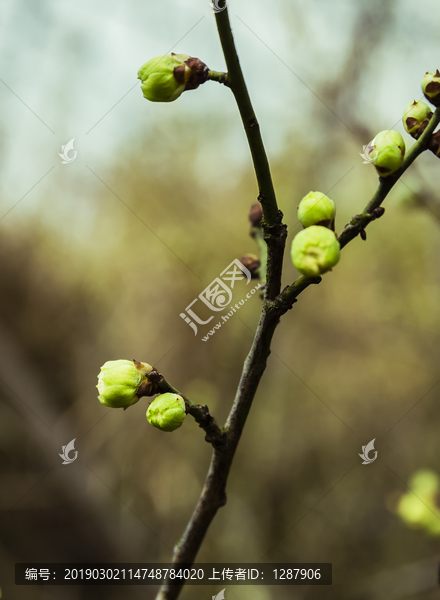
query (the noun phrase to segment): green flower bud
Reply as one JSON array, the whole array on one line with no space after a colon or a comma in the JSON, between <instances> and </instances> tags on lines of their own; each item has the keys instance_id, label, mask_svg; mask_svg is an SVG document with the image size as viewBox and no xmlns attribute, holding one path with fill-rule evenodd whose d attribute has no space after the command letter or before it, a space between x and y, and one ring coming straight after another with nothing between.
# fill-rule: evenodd
<instances>
[{"instance_id":1,"label":"green flower bud","mask_svg":"<svg viewBox=\"0 0 440 600\"><path fill-rule=\"evenodd\" d=\"M147 421L153 426L163 431L172 432L181 426L187 413L184 399L180 395L172 393L165 393L158 396L150 405L146 413Z\"/></svg>"},{"instance_id":2,"label":"green flower bud","mask_svg":"<svg viewBox=\"0 0 440 600\"><path fill-rule=\"evenodd\" d=\"M375 151L376 157L372 161L378 173L382 177L387 177L397 172L402 165L405 154L405 143L401 134L393 129L379 132L369 146L371 155Z\"/></svg>"},{"instance_id":3,"label":"green flower bud","mask_svg":"<svg viewBox=\"0 0 440 600\"><path fill-rule=\"evenodd\" d=\"M329 228L313 225L301 231L297 234L293 240L291 250L291 255L293 263L298 270L304 275L309 276L317 276L326 272L338 263L340 258L340 247L335 235Z\"/></svg>"},{"instance_id":4,"label":"green flower bud","mask_svg":"<svg viewBox=\"0 0 440 600\"><path fill-rule=\"evenodd\" d=\"M139 399L138 390L153 369L149 364L141 362L126 360L118 360L114 361L107 361L101 368L97 386L99 393L98 399L104 405L113 408L127 408L136 403Z\"/></svg>"},{"instance_id":5,"label":"green flower bud","mask_svg":"<svg viewBox=\"0 0 440 600\"><path fill-rule=\"evenodd\" d=\"M402 496L398 505L397 512L402 519L410 526L423 526L424 521L429 514L429 510L420 499L412 493L407 493Z\"/></svg>"},{"instance_id":6,"label":"green flower bud","mask_svg":"<svg viewBox=\"0 0 440 600\"><path fill-rule=\"evenodd\" d=\"M304 228L314 225L320 225L334 229L335 205L333 201L321 192L312 192L312 191L302 198L298 207L298 218Z\"/></svg>"},{"instance_id":7,"label":"green flower bud","mask_svg":"<svg viewBox=\"0 0 440 600\"><path fill-rule=\"evenodd\" d=\"M429 106L424 101L415 101L407 105L404 111L402 120L405 129L410 135L416 139L421 135L433 114Z\"/></svg>"},{"instance_id":8,"label":"green flower bud","mask_svg":"<svg viewBox=\"0 0 440 600\"><path fill-rule=\"evenodd\" d=\"M145 98L153 102L170 102L175 100L186 90L196 89L201 84L207 80L209 75L209 70L207 66L198 59L184 54L177 54L171 53L171 55L159 56L151 59L140 68L138 72L138 77L142 82L141 88Z\"/></svg>"},{"instance_id":9,"label":"green flower bud","mask_svg":"<svg viewBox=\"0 0 440 600\"><path fill-rule=\"evenodd\" d=\"M397 507L397 513L408 525L425 529L429 534L437 536L440 534L440 522L437 516L439 509L436 503L437 494L440 488L440 481L439 477L435 472L428 470L418 470L412 477L409 484L411 490L402 496Z\"/></svg>"},{"instance_id":10,"label":"green flower bud","mask_svg":"<svg viewBox=\"0 0 440 600\"><path fill-rule=\"evenodd\" d=\"M422 83L422 89L425 96L433 105L437 107L440 106L440 73L437 68L436 73L427 72L423 78Z\"/></svg>"},{"instance_id":11,"label":"green flower bud","mask_svg":"<svg viewBox=\"0 0 440 600\"><path fill-rule=\"evenodd\" d=\"M421 498L425 500L432 498L433 499L439 489L439 478L437 474L430 470L418 470L412 477L410 483L410 488Z\"/></svg>"}]
</instances>

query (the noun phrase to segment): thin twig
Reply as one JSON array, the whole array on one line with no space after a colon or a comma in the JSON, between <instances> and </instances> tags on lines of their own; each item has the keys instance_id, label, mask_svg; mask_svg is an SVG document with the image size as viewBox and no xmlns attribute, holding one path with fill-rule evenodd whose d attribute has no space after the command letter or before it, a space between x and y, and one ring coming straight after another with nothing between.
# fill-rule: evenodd
<instances>
[{"instance_id":1,"label":"thin twig","mask_svg":"<svg viewBox=\"0 0 440 600\"><path fill-rule=\"evenodd\" d=\"M229 21L228 8L215 14L219 35L228 71L228 80L237 103L247 137L251 153L259 189L258 199L263 209L263 218L262 225L264 232L264 238L268 247L266 296L271 300L279 294L281 286L282 260L287 232L287 228L282 222L282 214L278 207L271 175L269 164L257 119L248 92L238 57Z\"/></svg>"}]
</instances>

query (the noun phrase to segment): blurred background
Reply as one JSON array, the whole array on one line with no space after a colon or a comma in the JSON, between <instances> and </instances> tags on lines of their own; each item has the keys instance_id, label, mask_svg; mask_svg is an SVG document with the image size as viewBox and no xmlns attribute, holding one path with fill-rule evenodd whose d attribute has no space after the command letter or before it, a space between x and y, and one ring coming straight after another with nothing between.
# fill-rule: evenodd
<instances>
[{"instance_id":1,"label":"blurred background","mask_svg":"<svg viewBox=\"0 0 440 600\"><path fill-rule=\"evenodd\" d=\"M145 419L146 397L127 411L108 409L98 403L96 385L100 366L107 360L136 358L156 366L171 383L196 402L206 403L221 423L226 419L259 316L260 302L257 294L205 344L178 315L235 259L257 250L249 236L248 210L258 194L248 148L231 92L211 81L168 105L144 101L135 74L149 58L173 51L199 57L214 70L226 69L210 6L202 0L109 3L102 0L3 0L0 10L1 191L0 208L0 584L4 598L25 600L130 599L155 597L155 587L15 587L15 562L168 562L201 492L212 451L191 417L172 436L152 428ZM438 595L439 538L426 528L410 527L395 512L416 470L429 468L439 475L440 319L440 161L426 152L398 183L385 202L386 214L368 228L367 243L357 238L344 250L340 264L319 285L307 289L282 321L230 475L227 504L217 515L198 557L199 562L332 562L332 587L227 587L227 599L431 599ZM298 202L309 190L321 190L337 203L337 231L367 204L378 183L373 166L362 164L363 147L381 130L395 128L411 143L400 121L406 104L421 97L420 83L425 71L439 69L438 4L435 0L301 1L229 0L230 15L240 58L268 151L279 203L289 227L288 249L299 226L295 215ZM207 599L225 586L185 587L181 598ZM379 458L365 467L358 455L373 437ZM58 453L74 437L78 459L62 466ZM61 165L61 146L73 138L78 155L71 164ZM284 285L298 277L286 252Z\"/></svg>"}]
</instances>

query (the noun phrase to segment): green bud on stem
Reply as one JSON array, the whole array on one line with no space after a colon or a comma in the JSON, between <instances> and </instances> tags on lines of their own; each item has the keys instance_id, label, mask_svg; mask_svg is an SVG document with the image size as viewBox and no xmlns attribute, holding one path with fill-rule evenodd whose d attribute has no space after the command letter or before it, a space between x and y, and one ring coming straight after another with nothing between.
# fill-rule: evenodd
<instances>
[{"instance_id":1,"label":"green bud on stem","mask_svg":"<svg viewBox=\"0 0 440 600\"><path fill-rule=\"evenodd\" d=\"M98 399L104 405L113 408L127 408L136 403L141 395L147 395L140 392L141 386L145 387L145 382L148 386L148 376L152 373L157 373L151 366L144 362L125 360L116 360L114 361L107 361L101 368L98 378L98 382L97 386L99 393Z\"/></svg>"},{"instance_id":2,"label":"green bud on stem","mask_svg":"<svg viewBox=\"0 0 440 600\"><path fill-rule=\"evenodd\" d=\"M369 153L372 154L374 152L377 156L372 161L380 177L384 178L395 174L399 170L403 163L405 154L405 143L401 134L394 130L386 130L377 134L369 146Z\"/></svg>"},{"instance_id":3,"label":"green bud on stem","mask_svg":"<svg viewBox=\"0 0 440 600\"><path fill-rule=\"evenodd\" d=\"M155 398L148 408L146 416L149 423L162 431L171 432L179 428L182 424L188 411L185 401L180 395L172 393L164 393Z\"/></svg>"},{"instance_id":4,"label":"green bud on stem","mask_svg":"<svg viewBox=\"0 0 440 600\"><path fill-rule=\"evenodd\" d=\"M413 100L415 101L406 106L402 119L405 130L415 139L418 139L426 127L433 114L430 108L425 102Z\"/></svg>"},{"instance_id":5,"label":"green bud on stem","mask_svg":"<svg viewBox=\"0 0 440 600\"><path fill-rule=\"evenodd\" d=\"M142 82L141 88L145 98L153 102L170 102L175 100L186 90L191 90L196 88L207 80L209 76L209 70L207 66L197 58L191 57L184 54L177 54L171 53L171 55L159 56L151 59L140 68L138 72L138 77Z\"/></svg>"},{"instance_id":6,"label":"green bud on stem","mask_svg":"<svg viewBox=\"0 0 440 600\"><path fill-rule=\"evenodd\" d=\"M320 225L334 230L334 222L336 209L333 201L321 192L312 192L312 191L302 198L298 207L298 218L304 228L314 225Z\"/></svg>"},{"instance_id":7,"label":"green bud on stem","mask_svg":"<svg viewBox=\"0 0 440 600\"><path fill-rule=\"evenodd\" d=\"M423 78L422 83L422 89L425 96L433 105L437 107L440 106L440 73L438 68L435 73L427 72Z\"/></svg>"},{"instance_id":8,"label":"green bud on stem","mask_svg":"<svg viewBox=\"0 0 440 600\"><path fill-rule=\"evenodd\" d=\"M297 234L293 240L291 250L291 255L293 263L298 270L304 275L309 276L317 276L328 271L340 261L340 246L334 232L325 227L313 225L301 231Z\"/></svg>"}]
</instances>

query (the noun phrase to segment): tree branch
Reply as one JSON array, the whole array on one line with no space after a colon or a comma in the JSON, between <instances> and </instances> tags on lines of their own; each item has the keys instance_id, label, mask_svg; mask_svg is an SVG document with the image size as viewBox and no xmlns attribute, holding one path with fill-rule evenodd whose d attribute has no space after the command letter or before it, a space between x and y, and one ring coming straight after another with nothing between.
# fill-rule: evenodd
<instances>
[{"instance_id":1,"label":"tree branch","mask_svg":"<svg viewBox=\"0 0 440 600\"><path fill-rule=\"evenodd\" d=\"M248 141L251 153L259 189L258 199L261 203L263 211L263 222L264 238L268 246L267 275L266 297L273 300L280 291L281 287L282 261L287 233L287 228L282 222L282 214L278 208L269 165L258 122L254 112L239 61L229 21L228 8L215 14L218 31L228 71L228 82L236 100Z\"/></svg>"},{"instance_id":2,"label":"tree branch","mask_svg":"<svg viewBox=\"0 0 440 600\"><path fill-rule=\"evenodd\" d=\"M268 254L267 249L267 245L264 239L262 227L254 227L251 231L250 235L255 241L258 247L260 262L261 264L258 271L259 276L263 289L262 293L262 297L264 297L264 289L266 285L267 275L266 276Z\"/></svg>"},{"instance_id":3,"label":"tree branch","mask_svg":"<svg viewBox=\"0 0 440 600\"><path fill-rule=\"evenodd\" d=\"M267 270L267 289L258 325L250 351L245 361L234 401L224 429L220 429L221 435L221 444L214 445L214 450L208 474L201 495L183 536L175 548L171 567L193 564L208 529L219 508L226 504L226 483L233 459L256 392L267 363L272 338L281 316L291 308L298 295L311 284L321 282L321 277L301 277L280 294L282 262L286 236L286 229L282 222L282 214L278 209L267 158L257 122L243 77L230 27L228 13L226 8L215 16L228 71L227 80L235 96L249 143L260 192L259 199L263 209L263 222L264 238L268 247ZM356 215L344 230L340 238L341 248L363 231L368 224L383 213L377 211L382 201L396 182L398 177L387 180L380 179L379 188L361 215ZM430 136L440 119L440 109L437 109L423 135L408 153L399 177L415 159L428 145ZM177 600L184 583L176 584L174 579L172 584L168 581L162 586L156 600ZM164 390L178 392L164 381Z\"/></svg>"},{"instance_id":4,"label":"tree branch","mask_svg":"<svg viewBox=\"0 0 440 600\"><path fill-rule=\"evenodd\" d=\"M276 224L278 217L278 208L271 176L268 160L262 139L258 122L252 106L239 61L229 21L228 10L227 8L215 14L218 31L228 71L228 80L232 91L235 97L249 143L260 193L259 199L262 205L265 219L268 224Z\"/></svg>"},{"instance_id":5,"label":"tree branch","mask_svg":"<svg viewBox=\"0 0 440 600\"><path fill-rule=\"evenodd\" d=\"M226 484L231 465L254 397L260 381L266 367L267 359L270 353L270 344L279 319L278 313L265 300L263 307L260 320L251 349L245 362L234 402L227 420L223 445L215 448L206 480L199 500L183 536L175 548L172 561L172 568L193 563L209 527L219 508L226 504ZM163 585L157 596L157 600L177 600L184 583L178 585L174 579L172 585L168 582Z\"/></svg>"}]
</instances>

